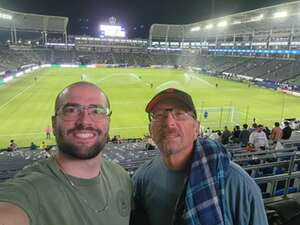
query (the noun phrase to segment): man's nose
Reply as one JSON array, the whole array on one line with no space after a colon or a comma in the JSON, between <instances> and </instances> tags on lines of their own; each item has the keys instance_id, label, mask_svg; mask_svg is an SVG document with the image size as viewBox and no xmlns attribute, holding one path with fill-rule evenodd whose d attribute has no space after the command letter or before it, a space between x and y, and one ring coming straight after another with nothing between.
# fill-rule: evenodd
<instances>
[{"instance_id":1,"label":"man's nose","mask_svg":"<svg viewBox=\"0 0 300 225\"><path fill-rule=\"evenodd\" d=\"M176 121L172 113L172 111L166 111L165 114L166 112L164 120L165 125L170 126L174 126Z\"/></svg>"},{"instance_id":2,"label":"man's nose","mask_svg":"<svg viewBox=\"0 0 300 225\"><path fill-rule=\"evenodd\" d=\"M88 109L84 108L83 108L79 115L78 122L79 122L84 125L85 124L91 124L93 121L89 113Z\"/></svg>"}]
</instances>

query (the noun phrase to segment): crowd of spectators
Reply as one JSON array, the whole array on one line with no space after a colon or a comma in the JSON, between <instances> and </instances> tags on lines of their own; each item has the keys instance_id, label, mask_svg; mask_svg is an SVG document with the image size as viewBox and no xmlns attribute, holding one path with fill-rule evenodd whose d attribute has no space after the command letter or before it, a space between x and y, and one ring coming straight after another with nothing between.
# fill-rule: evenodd
<instances>
[{"instance_id":1,"label":"crowd of spectators","mask_svg":"<svg viewBox=\"0 0 300 225\"><path fill-rule=\"evenodd\" d=\"M226 125L223 130L212 130L208 128L203 132L203 136L217 141L225 145L230 144L237 144L241 146L239 147L246 148L250 151L256 151L263 150L271 148L278 150L282 147L280 140L289 140L292 134L292 130L288 122L284 122L284 128L281 128L279 122L275 122L273 127L271 131L267 126L263 126L262 124L253 123L252 127L248 128L248 124L243 124L242 130L239 125L234 126L232 132Z\"/></svg>"}]
</instances>

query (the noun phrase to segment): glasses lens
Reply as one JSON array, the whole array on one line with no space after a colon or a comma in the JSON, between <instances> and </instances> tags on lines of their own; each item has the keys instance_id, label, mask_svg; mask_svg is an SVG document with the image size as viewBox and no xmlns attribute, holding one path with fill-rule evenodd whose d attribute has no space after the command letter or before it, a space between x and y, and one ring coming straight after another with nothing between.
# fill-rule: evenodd
<instances>
[{"instance_id":1,"label":"glasses lens","mask_svg":"<svg viewBox=\"0 0 300 225\"><path fill-rule=\"evenodd\" d=\"M79 116L81 111L80 106L71 105L67 105L63 107L62 110L63 115L64 119L69 120L75 120Z\"/></svg>"},{"instance_id":2,"label":"glasses lens","mask_svg":"<svg viewBox=\"0 0 300 225\"><path fill-rule=\"evenodd\" d=\"M110 110L108 108L95 106L96 107L90 107L88 108L89 114L93 120L100 120L110 115Z\"/></svg>"},{"instance_id":3,"label":"glasses lens","mask_svg":"<svg viewBox=\"0 0 300 225\"><path fill-rule=\"evenodd\" d=\"M109 108L98 106L91 106L85 107L81 105L75 105L66 105L62 107L62 113L64 120L77 120L85 109L89 110L88 111L88 113L91 119L97 121L102 119L106 117L111 115L111 112Z\"/></svg>"},{"instance_id":4,"label":"glasses lens","mask_svg":"<svg viewBox=\"0 0 300 225\"><path fill-rule=\"evenodd\" d=\"M191 116L189 113L182 109L178 109L174 108L176 109L166 109L154 111L149 114L150 116L150 120L153 121L161 121L166 118L167 118L169 112L171 113L172 117L176 120L185 120Z\"/></svg>"}]
</instances>

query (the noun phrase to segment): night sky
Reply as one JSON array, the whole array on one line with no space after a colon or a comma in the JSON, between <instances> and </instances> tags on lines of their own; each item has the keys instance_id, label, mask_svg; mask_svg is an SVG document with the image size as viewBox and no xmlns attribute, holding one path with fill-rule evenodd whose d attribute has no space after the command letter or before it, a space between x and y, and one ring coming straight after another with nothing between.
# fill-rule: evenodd
<instances>
[{"instance_id":1,"label":"night sky","mask_svg":"<svg viewBox=\"0 0 300 225\"><path fill-rule=\"evenodd\" d=\"M70 17L68 30L69 34L85 34L95 36L98 26L101 22L107 22L109 17L114 16L120 24L126 28L128 37L133 38L147 38L150 25L154 23L181 24L197 22L202 20L209 19L214 15L214 18L234 13L240 12L287 2L292 2L292 0L201 0L112 0L24 0L0 0L0 7L7 9L23 12Z\"/></svg>"}]
</instances>

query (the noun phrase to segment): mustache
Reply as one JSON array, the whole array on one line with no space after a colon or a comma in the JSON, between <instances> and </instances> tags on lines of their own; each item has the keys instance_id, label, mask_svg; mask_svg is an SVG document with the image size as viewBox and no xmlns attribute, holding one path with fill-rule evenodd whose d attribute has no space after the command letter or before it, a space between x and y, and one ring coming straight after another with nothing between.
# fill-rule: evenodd
<instances>
[{"instance_id":1,"label":"mustache","mask_svg":"<svg viewBox=\"0 0 300 225\"><path fill-rule=\"evenodd\" d=\"M164 128L166 129L161 129L159 133L160 138L161 137L165 137L169 134L173 134L180 135L179 131L177 129L173 128Z\"/></svg>"},{"instance_id":2,"label":"mustache","mask_svg":"<svg viewBox=\"0 0 300 225\"><path fill-rule=\"evenodd\" d=\"M94 131L99 135L103 132L99 129L94 128L92 127L88 127L78 126L76 127L75 127L71 129L67 130L67 134L69 134L75 131L81 131L85 130Z\"/></svg>"}]
</instances>

